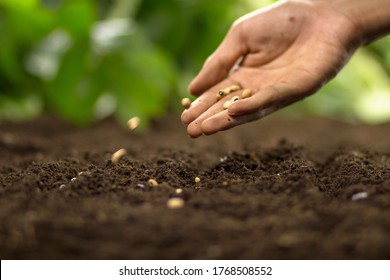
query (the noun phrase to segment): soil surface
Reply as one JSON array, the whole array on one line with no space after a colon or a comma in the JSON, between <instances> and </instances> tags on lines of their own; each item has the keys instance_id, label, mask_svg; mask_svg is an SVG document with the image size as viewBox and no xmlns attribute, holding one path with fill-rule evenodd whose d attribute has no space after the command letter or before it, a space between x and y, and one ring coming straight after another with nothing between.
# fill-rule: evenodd
<instances>
[{"instance_id":1,"label":"soil surface","mask_svg":"<svg viewBox=\"0 0 390 280\"><path fill-rule=\"evenodd\" d=\"M21 124L0 123L0 259L390 259L390 124L377 126L355 125L320 119L304 120L289 120L272 117L212 136L193 140L186 135L185 127L179 123L178 117L165 119L154 123L149 132L128 131L111 120L107 120L87 129L75 128L52 117L45 117L33 122ZM181 197L185 202L184 207L177 209L167 208L167 201L173 197ZM118 164L111 163L111 154L123 147L128 151ZM155 187L149 186L147 181L152 178L160 184ZM201 182L195 182L195 177L199 177Z\"/></svg>"}]
</instances>

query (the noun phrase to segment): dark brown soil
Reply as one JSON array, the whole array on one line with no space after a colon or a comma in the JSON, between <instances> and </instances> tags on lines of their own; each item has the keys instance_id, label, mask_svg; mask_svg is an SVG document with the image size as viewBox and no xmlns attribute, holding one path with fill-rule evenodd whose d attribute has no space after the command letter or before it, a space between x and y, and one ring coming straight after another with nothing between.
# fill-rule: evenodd
<instances>
[{"instance_id":1,"label":"dark brown soil","mask_svg":"<svg viewBox=\"0 0 390 280\"><path fill-rule=\"evenodd\" d=\"M0 124L0 259L282 259L390 259L390 124L378 126L353 125L324 120L282 120L272 117L213 136L194 140L189 139L177 118L167 119L154 123L151 132L133 133L117 126L114 121L106 121L86 130L73 128L49 116L30 124ZM169 197L181 196L186 201L185 208L173 210L166 207ZM110 161L111 154L120 148L126 148L128 153L117 165ZM155 178L160 184L154 188L147 185L149 178ZM183 188L183 194L175 194L175 188ZM196 176L202 178L198 184L193 181Z\"/></svg>"}]
</instances>

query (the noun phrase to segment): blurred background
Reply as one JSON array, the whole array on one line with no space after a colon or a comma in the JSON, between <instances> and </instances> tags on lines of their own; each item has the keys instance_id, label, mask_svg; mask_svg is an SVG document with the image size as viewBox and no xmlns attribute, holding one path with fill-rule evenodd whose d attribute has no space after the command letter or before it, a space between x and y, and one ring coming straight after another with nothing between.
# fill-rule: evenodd
<instances>
[{"instance_id":1,"label":"blurred background","mask_svg":"<svg viewBox=\"0 0 390 280\"><path fill-rule=\"evenodd\" d=\"M216 48L235 19L251 11L275 2L271 0L215 0L168 0L162 1L143 0L0 0L0 120L23 121L29 120L47 112L53 113L72 123L85 126L104 118L115 116L122 125L131 117L139 115L145 128L149 120L171 113L181 113L180 99L188 96L187 85L200 69L204 61ZM344 70L320 92L279 112L283 116L321 116L353 122L380 123L390 121L390 37L388 36L358 51Z\"/></svg>"}]
</instances>

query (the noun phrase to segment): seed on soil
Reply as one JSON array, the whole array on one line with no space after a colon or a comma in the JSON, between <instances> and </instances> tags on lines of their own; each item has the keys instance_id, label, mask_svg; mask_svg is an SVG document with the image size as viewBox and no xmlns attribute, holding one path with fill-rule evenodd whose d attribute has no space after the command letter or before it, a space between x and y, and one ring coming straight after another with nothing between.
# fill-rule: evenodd
<instances>
[{"instance_id":1,"label":"seed on soil","mask_svg":"<svg viewBox=\"0 0 390 280\"><path fill-rule=\"evenodd\" d=\"M75 176L74 178L71 179L71 182L77 181L76 180Z\"/></svg>"},{"instance_id":2,"label":"seed on soil","mask_svg":"<svg viewBox=\"0 0 390 280\"><path fill-rule=\"evenodd\" d=\"M359 192L352 195L351 200L354 201L363 200L367 198L368 198L368 192L362 191L364 192Z\"/></svg>"},{"instance_id":3,"label":"seed on soil","mask_svg":"<svg viewBox=\"0 0 390 280\"><path fill-rule=\"evenodd\" d=\"M167 202L167 207L171 209L176 209L183 208L185 204L185 202L182 198L174 197L175 198L170 198Z\"/></svg>"},{"instance_id":4,"label":"seed on soil","mask_svg":"<svg viewBox=\"0 0 390 280\"><path fill-rule=\"evenodd\" d=\"M179 188L175 190L176 195L177 194L180 194L184 191L180 188Z\"/></svg>"},{"instance_id":5,"label":"seed on soil","mask_svg":"<svg viewBox=\"0 0 390 280\"><path fill-rule=\"evenodd\" d=\"M133 130L138 127L138 126L140 122L140 118L136 116L134 117L130 119L129 119L127 123L130 130Z\"/></svg>"},{"instance_id":6,"label":"seed on soil","mask_svg":"<svg viewBox=\"0 0 390 280\"><path fill-rule=\"evenodd\" d=\"M191 100L188 98L183 98L181 101L181 105L186 109L188 109L191 105Z\"/></svg>"},{"instance_id":7,"label":"seed on soil","mask_svg":"<svg viewBox=\"0 0 390 280\"><path fill-rule=\"evenodd\" d=\"M149 185L149 186L153 187L157 187L158 186L158 182L157 181L153 179L149 179L148 183Z\"/></svg>"},{"instance_id":8,"label":"seed on soil","mask_svg":"<svg viewBox=\"0 0 390 280\"><path fill-rule=\"evenodd\" d=\"M112 154L111 161L114 163L118 163L123 156L126 155L127 151L126 150L122 148L123 149L121 149L116 152Z\"/></svg>"},{"instance_id":9,"label":"seed on soil","mask_svg":"<svg viewBox=\"0 0 390 280\"><path fill-rule=\"evenodd\" d=\"M245 99L243 98L247 98L251 96L252 96L252 92L251 89L244 89L242 93L242 98Z\"/></svg>"},{"instance_id":10,"label":"seed on soil","mask_svg":"<svg viewBox=\"0 0 390 280\"><path fill-rule=\"evenodd\" d=\"M59 189L62 189L66 187L66 185L65 184L61 184L59 187Z\"/></svg>"},{"instance_id":11,"label":"seed on soil","mask_svg":"<svg viewBox=\"0 0 390 280\"><path fill-rule=\"evenodd\" d=\"M197 183L198 183L202 180L198 177L195 177L194 181Z\"/></svg>"}]
</instances>

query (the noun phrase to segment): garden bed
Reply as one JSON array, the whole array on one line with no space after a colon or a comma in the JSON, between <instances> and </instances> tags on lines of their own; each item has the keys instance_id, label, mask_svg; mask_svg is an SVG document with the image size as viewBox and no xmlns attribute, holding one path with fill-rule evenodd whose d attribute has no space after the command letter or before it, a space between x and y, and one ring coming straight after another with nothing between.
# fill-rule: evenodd
<instances>
[{"instance_id":1,"label":"garden bed","mask_svg":"<svg viewBox=\"0 0 390 280\"><path fill-rule=\"evenodd\" d=\"M0 259L390 259L390 124L378 126L355 125L320 119L304 120L289 120L272 117L219 134L194 140L189 138L177 117L156 121L149 132L130 132L109 119L86 129L75 128L52 117L45 117L32 122L22 124L0 123ZM169 209L166 202L173 197L180 197L186 202L183 208ZM128 152L116 165L110 161L111 154L123 147ZM149 186L147 181L152 178L160 184L155 187ZM195 177L199 177L201 182L195 182Z\"/></svg>"}]
</instances>

